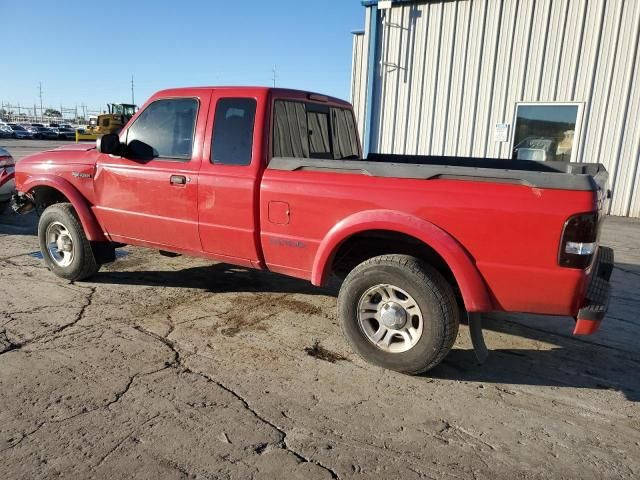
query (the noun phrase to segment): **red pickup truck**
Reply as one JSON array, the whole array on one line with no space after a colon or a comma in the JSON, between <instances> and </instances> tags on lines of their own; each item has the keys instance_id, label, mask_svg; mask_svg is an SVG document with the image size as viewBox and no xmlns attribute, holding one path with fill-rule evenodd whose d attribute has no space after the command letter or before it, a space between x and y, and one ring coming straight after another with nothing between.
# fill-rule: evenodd
<instances>
[{"instance_id":1,"label":"red pickup truck","mask_svg":"<svg viewBox=\"0 0 640 480\"><path fill-rule=\"evenodd\" d=\"M375 154L363 159L352 108L344 101L312 93L284 89L211 87L164 90L154 95L118 135L105 135L94 145L79 145L36 154L21 160L16 167L15 209L44 208L37 231L46 264L58 276L74 281L92 277L102 264L114 260L116 244L130 244L286 274L324 286L332 276L341 280L338 308L342 330L355 351L374 364L414 375L436 366L452 348L462 315L469 317L474 344L483 350L479 313L496 311L523 312L568 316L576 319L575 334L594 333L607 310L613 251L599 245L599 231L608 199L608 174L602 165L471 158L383 155Z\"/></svg>"}]
</instances>

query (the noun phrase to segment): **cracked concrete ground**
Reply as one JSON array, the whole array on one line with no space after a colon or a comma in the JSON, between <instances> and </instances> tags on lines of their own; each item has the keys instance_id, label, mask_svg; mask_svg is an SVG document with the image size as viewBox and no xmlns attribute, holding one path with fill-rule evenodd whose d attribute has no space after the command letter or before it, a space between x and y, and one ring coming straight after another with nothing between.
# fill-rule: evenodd
<instances>
[{"instance_id":1,"label":"cracked concrete ground","mask_svg":"<svg viewBox=\"0 0 640 480\"><path fill-rule=\"evenodd\" d=\"M440 367L422 377L409 377L370 366L349 350L337 326L333 293L282 276L181 257L168 259L145 249L126 247L127 255L107 267L89 282L71 284L55 277L33 253L38 250L33 218L4 215L0 217L0 467L3 478L267 478L435 478L511 479L516 478L640 478L640 355L638 351L640 292L640 222L611 218L606 225L602 243L615 246L617 264L612 278L614 293L609 316L597 336L571 338L572 320L524 315L494 315L487 319L487 341L493 354L483 367L475 364L466 327L462 327L455 349ZM333 363L309 355L316 341Z\"/></svg>"}]
</instances>

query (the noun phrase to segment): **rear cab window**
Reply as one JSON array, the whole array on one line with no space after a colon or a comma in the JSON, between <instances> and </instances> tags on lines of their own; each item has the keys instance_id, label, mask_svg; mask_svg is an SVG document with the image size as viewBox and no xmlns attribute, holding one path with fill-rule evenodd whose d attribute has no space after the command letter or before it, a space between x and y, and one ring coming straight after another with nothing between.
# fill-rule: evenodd
<instances>
[{"instance_id":1,"label":"rear cab window","mask_svg":"<svg viewBox=\"0 0 640 480\"><path fill-rule=\"evenodd\" d=\"M351 109L313 103L291 100L275 100L273 114L272 157L322 159L335 160L358 159L360 154L355 122Z\"/></svg>"}]
</instances>

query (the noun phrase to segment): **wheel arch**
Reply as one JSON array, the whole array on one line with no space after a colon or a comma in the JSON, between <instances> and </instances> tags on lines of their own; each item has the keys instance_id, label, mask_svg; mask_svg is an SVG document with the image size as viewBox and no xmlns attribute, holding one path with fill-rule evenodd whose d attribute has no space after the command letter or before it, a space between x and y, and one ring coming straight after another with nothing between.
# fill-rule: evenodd
<instances>
[{"instance_id":1,"label":"wheel arch","mask_svg":"<svg viewBox=\"0 0 640 480\"><path fill-rule=\"evenodd\" d=\"M47 206L56 203L68 202L72 205L89 240L96 242L104 242L108 241L89 205L87 201L84 197L71 183L64 179L56 176L40 176L30 178L19 188L30 195L36 205L40 205Z\"/></svg>"},{"instance_id":2,"label":"wheel arch","mask_svg":"<svg viewBox=\"0 0 640 480\"><path fill-rule=\"evenodd\" d=\"M412 254L432 264L453 283L453 287L457 289L467 311L472 312L484 312L494 310L489 292L481 275L469 254L457 240L440 228L425 220L400 212L384 210L358 212L337 223L324 238L319 247L314 260L311 282L315 285L321 286L326 285L329 276L333 271L340 254L350 245L365 238L371 243L378 239L385 243L386 249L378 251L373 250L371 255L398 253Z\"/></svg>"}]
</instances>

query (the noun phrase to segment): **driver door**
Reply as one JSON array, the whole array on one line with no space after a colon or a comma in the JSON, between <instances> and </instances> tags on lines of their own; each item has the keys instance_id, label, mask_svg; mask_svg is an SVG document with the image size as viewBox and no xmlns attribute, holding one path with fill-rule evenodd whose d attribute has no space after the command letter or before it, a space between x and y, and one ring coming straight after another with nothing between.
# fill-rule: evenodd
<instances>
[{"instance_id":1,"label":"driver door","mask_svg":"<svg viewBox=\"0 0 640 480\"><path fill-rule=\"evenodd\" d=\"M96 198L95 212L101 224L114 241L147 246L183 250L202 251L198 231L198 211L197 204L198 172L202 155L201 136L196 134L196 125L205 123L210 97L207 92L198 92L197 96L190 98L158 98L149 103L120 137L127 145L127 158L103 154L99 155L94 183Z\"/></svg>"}]
</instances>

